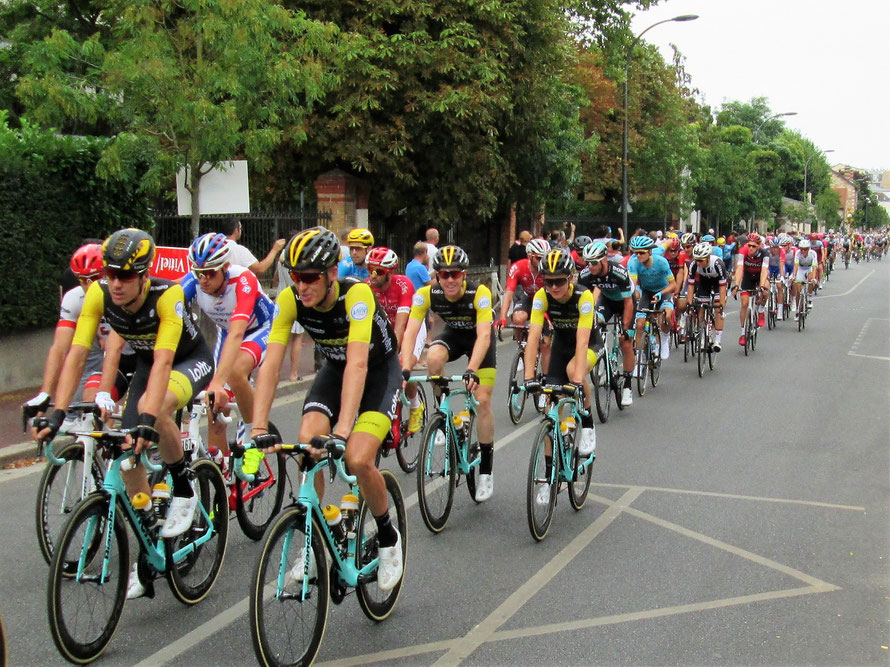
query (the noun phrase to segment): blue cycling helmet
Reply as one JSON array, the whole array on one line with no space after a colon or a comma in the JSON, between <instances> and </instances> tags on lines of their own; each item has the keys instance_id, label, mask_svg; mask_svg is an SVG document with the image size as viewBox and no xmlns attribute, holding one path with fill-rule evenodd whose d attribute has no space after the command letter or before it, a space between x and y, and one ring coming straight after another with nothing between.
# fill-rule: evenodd
<instances>
[{"instance_id":1,"label":"blue cycling helmet","mask_svg":"<svg viewBox=\"0 0 890 667\"><path fill-rule=\"evenodd\" d=\"M644 236L635 236L631 238L630 245L631 250L651 250L656 245L654 240L648 236Z\"/></svg>"},{"instance_id":2,"label":"blue cycling helmet","mask_svg":"<svg viewBox=\"0 0 890 667\"><path fill-rule=\"evenodd\" d=\"M705 234L707 235L702 236L700 240L702 242L707 242L713 244L717 241L714 235L710 234Z\"/></svg>"},{"instance_id":3,"label":"blue cycling helmet","mask_svg":"<svg viewBox=\"0 0 890 667\"><path fill-rule=\"evenodd\" d=\"M229 261L230 251L226 236L220 233L207 233L194 240L189 249L188 258L192 269L204 270L220 268Z\"/></svg>"}]
</instances>

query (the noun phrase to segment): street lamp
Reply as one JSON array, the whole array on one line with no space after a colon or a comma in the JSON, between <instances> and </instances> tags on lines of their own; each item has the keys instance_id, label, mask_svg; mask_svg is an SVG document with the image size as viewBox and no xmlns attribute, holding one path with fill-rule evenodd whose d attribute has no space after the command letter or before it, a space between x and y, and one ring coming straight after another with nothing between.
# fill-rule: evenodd
<instances>
[{"instance_id":1,"label":"street lamp","mask_svg":"<svg viewBox=\"0 0 890 667\"><path fill-rule=\"evenodd\" d=\"M834 152L834 149L829 149L811 154L809 158L805 161L804 180L804 184L803 195L805 203L808 207L809 201L807 194L807 182L808 166L811 160L818 155Z\"/></svg>"},{"instance_id":2,"label":"street lamp","mask_svg":"<svg viewBox=\"0 0 890 667\"><path fill-rule=\"evenodd\" d=\"M657 22L649 26L637 35L627 51L625 67L625 73L623 89L623 138L622 161L622 226L626 243L629 238L627 214L629 206L628 197L628 83L631 60L634 49L644 34L656 26L670 22L682 22L696 20L699 15L689 14L675 17Z\"/></svg>"},{"instance_id":3,"label":"street lamp","mask_svg":"<svg viewBox=\"0 0 890 667\"><path fill-rule=\"evenodd\" d=\"M768 117L763 121L760 124L755 130L753 137L753 141L756 145L759 132L768 121L781 117L798 115L796 111L792 111L790 112L786 112L778 113Z\"/></svg>"}]
</instances>

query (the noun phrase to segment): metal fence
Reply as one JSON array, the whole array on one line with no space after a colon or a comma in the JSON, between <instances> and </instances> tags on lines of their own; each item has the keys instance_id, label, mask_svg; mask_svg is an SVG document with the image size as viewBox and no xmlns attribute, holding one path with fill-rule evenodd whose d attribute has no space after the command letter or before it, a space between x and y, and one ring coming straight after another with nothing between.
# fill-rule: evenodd
<instances>
[{"instance_id":1,"label":"metal fence","mask_svg":"<svg viewBox=\"0 0 890 667\"><path fill-rule=\"evenodd\" d=\"M276 240L280 238L288 238L295 233L313 226L329 224L332 217L330 212L305 209L264 209L234 216L228 215L201 215L200 230L201 234L218 230L218 222L226 218L237 217L242 223L242 236L239 243L247 247L256 256L261 259L267 254ZM154 237L158 245L181 247L187 247L192 241L190 216L178 216L174 209L154 211L155 226Z\"/></svg>"}]
</instances>

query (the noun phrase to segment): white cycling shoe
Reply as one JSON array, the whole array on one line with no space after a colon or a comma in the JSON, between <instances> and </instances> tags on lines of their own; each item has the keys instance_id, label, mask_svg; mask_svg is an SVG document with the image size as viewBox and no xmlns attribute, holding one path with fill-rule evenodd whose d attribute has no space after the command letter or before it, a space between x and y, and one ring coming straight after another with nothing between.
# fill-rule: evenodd
<instances>
[{"instance_id":1,"label":"white cycling shoe","mask_svg":"<svg viewBox=\"0 0 890 667\"><path fill-rule=\"evenodd\" d=\"M130 600L139 598L144 596L146 591L145 587L140 580L138 576L138 565L134 564L130 571L127 584L126 595L126 599Z\"/></svg>"},{"instance_id":2,"label":"white cycling shoe","mask_svg":"<svg viewBox=\"0 0 890 667\"><path fill-rule=\"evenodd\" d=\"M397 541L395 545L391 547L382 547L378 549L378 554L379 562L377 572L377 583L378 589L385 592L391 590L397 586L403 575L402 544L402 539L397 530Z\"/></svg>"},{"instance_id":3,"label":"white cycling shoe","mask_svg":"<svg viewBox=\"0 0 890 667\"><path fill-rule=\"evenodd\" d=\"M172 538L183 534L191 527L195 514L199 500L197 493L195 493L190 497L186 498L173 495L165 521L160 531L160 536L164 538Z\"/></svg>"},{"instance_id":4,"label":"white cycling shoe","mask_svg":"<svg viewBox=\"0 0 890 667\"><path fill-rule=\"evenodd\" d=\"M634 403L632 398L633 394L631 387L626 387L622 389L621 402L621 407L629 407Z\"/></svg>"},{"instance_id":5,"label":"white cycling shoe","mask_svg":"<svg viewBox=\"0 0 890 667\"><path fill-rule=\"evenodd\" d=\"M493 478L492 474L480 474L477 483L475 495L475 501L480 503L490 499L493 493Z\"/></svg>"},{"instance_id":6,"label":"white cycling shoe","mask_svg":"<svg viewBox=\"0 0 890 667\"><path fill-rule=\"evenodd\" d=\"M578 445L578 451L580 456L587 457L595 451L596 443L596 435L595 428L582 428Z\"/></svg>"},{"instance_id":7,"label":"white cycling shoe","mask_svg":"<svg viewBox=\"0 0 890 667\"><path fill-rule=\"evenodd\" d=\"M535 498L536 504L543 506L549 504L550 500L550 484L540 484L537 491Z\"/></svg>"},{"instance_id":8,"label":"white cycling shoe","mask_svg":"<svg viewBox=\"0 0 890 667\"><path fill-rule=\"evenodd\" d=\"M295 562L290 571L291 576L297 583L302 583L304 577L305 547L301 547L299 559ZM317 577L317 564L313 551L310 555L309 564L309 578L311 579Z\"/></svg>"}]
</instances>

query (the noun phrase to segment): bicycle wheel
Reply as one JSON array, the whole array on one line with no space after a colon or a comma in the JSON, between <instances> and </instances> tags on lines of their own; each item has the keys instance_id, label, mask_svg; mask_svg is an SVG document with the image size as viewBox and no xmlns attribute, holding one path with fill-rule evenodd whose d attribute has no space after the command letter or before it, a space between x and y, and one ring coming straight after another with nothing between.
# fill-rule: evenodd
<instances>
[{"instance_id":1,"label":"bicycle wheel","mask_svg":"<svg viewBox=\"0 0 890 667\"><path fill-rule=\"evenodd\" d=\"M660 353L662 332L657 329L654 335L654 343L650 341L648 353L649 359L651 385L654 389L659 380L662 361Z\"/></svg>"},{"instance_id":2,"label":"bicycle wheel","mask_svg":"<svg viewBox=\"0 0 890 667\"><path fill-rule=\"evenodd\" d=\"M609 369L609 365L608 352L604 350L600 355L590 374L590 378L594 391L595 404L598 417L601 423L606 423L609 416L612 390Z\"/></svg>"},{"instance_id":3,"label":"bicycle wheel","mask_svg":"<svg viewBox=\"0 0 890 667\"><path fill-rule=\"evenodd\" d=\"M42 474L38 487L35 516L38 542L42 554L48 565L52 560L54 546L66 521L82 498L84 477L84 451L82 442L72 442L56 453L57 457L65 462L59 466L48 464ZM103 479L103 470L94 457L90 473L91 481L86 490L89 493L100 487Z\"/></svg>"},{"instance_id":4,"label":"bicycle wheel","mask_svg":"<svg viewBox=\"0 0 890 667\"><path fill-rule=\"evenodd\" d=\"M423 432L421 457L417 472L418 503L424 524L433 533L441 532L447 521L452 506L456 481L456 467L448 435L445 415L438 411L431 418Z\"/></svg>"},{"instance_id":5,"label":"bicycle wheel","mask_svg":"<svg viewBox=\"0 0 890 667\"><path fill-rule=\"evenodd\" d=\"M396 450L396 455L399 465L405 473L413 473L416 468L420 450L420 444L427 419L428 404L424 388L421 383L415 383L418 391L417 395L423 408L421 427L415 432L409 432L408 428L410 416L410 408L403 410L404 419L401 424L400 441Z\"/></svg>"},{"instance_id":6,"label":"bicycle wheel","mask_svg":"<svg viewBox=\"0 0 890 667\"><path fill-rule=\"evenodd\" d=\"M776 323L776 300L774 295L771 292L768 299L767 308L767 325L769 330L771 330L775 327Z\"/></svg>"},{"instance_id":7,"label":"bicycle wheel","mask_svg":"<svg viewBox=\"0 0 890 667\"><path fill-rule=\"evenodd\" d=\"M286 456L281 452L265 455L252 483L235 480L235 510L238 523L245 535L252 540L256 541L260 540L272 519L280 512L284 497L286 482ZM270 422L268 426L269 432L281 439L279 430Z\"/></svg>"},{"instance_id":8,"label":"bicycle wheel","mask_svg":"<svg viewBox=\"0 0 890 667\"><path fill-rule=\"evenodd\" d=\"M552 521L558 488L559 468L560 458L555 451L556 443L553 442L553 430L554 426L550 419L544 419L540 427L534 441L529 465L527 483L527 513L528 525L533 538L538 542L544 539ZM554 454L552 458L552 471L548 476L546 468L545 448L548 444ZM547 491L547 498L539 497L545 487Z\"/></svg>"},{"instance_id":9,"label":"bicycle wheel","mask_svg":"<svg viewBox=\"0 0 890 667\"><path fill-rule=\"evenodd\" d=\"M637 376L636 380L638 395L641 397L645 395L648 381L648 351L645 347L644 349L635 351ZM644 340L644 345L648 348L648 342Z\"/></svg>"},{"instance_id":10,"label":"bicycle wheel","mask_svg":"<svg viewBox=\"0 0 890 667\"><path fill-rule=\"evenodd\" d=\"M329 578L325 551L317 519L312 521L311 550L315 565L315 574L310 572L305 599L303 599L303 582L295 580L293 572L305 567L299 558L306 541L304 508L293 508L281 514L268 530L255 570L250 594L249 607L251 638L258 663L262 665L310 665L318 652L326 626L329 602Z\"/></svg>"},{"instance_id":11,"label":"bicycle wheel","mask_svg":"<svg viewBox=\"0 0 890 667\"><path fill-rule=\"evenodd\" d=\"M360 582L356 589L357 599L362 610L368 618L376 622L384 621L391 613L398 599L404 578L390 591L381 591L377 586L376 574L368 581ZM378 548L376 522L367 504L362 500L358 511L357 535L361 536L362 542L356 552L356 567L360 568L377 558ZM396 526L401 536L401 546L403 567L406 563L407 549L407 517L402 494L397 480L390 471L385 470L380 472L384 478L388 499L388 510L392 524Z\"/></svg>"},{"instance_id":12,"label":"bicycle wheel","mask_svg":"<svg viewBox=\"0 0 890 667\"><path fill-rule=\"evenodd\" d=\"M758 315L755 314L752 318L751 331L752 329L751 344L751 348L752 352L756 349L757 339L759 328L757 325L757 321Z\"/></svg>"},{"instance_id":13,"label":"bicycle wheel","mask_svg":"<svg viewBox=\"0 0 890 667\"><path fill-rule=\"evenodd\" d=\"M102 654L111 640L119 622L125 601L129 564L128 541L123 521L117 513L113 528L107 537L109 498L99 493L90 496L76 508L61 533L50 565L47 598L48 617L53 640L61 655L70 662L81 664L93 661ZM102 581L103 567L107 557L107 580ZM76 575L80 561L84 564L79 580Z\"/></svg>"},{"instance_id":14,"label":"bicycle wheel","mask_svg":"<svg viewBox=\"0 0 890 667\"><path fill-rule=\"evenodd\" d=\"M576 446L572 456L573 480L568 485L568 494L571 507L575 510L580 510L584 504L590 488L592 473L592 464L584 467L582 464L588 457L581 457Z\"/></svg>"},{"instance_id":15,"label":"bicycle wheel","mask_svg":"<svg viewBox=\"0 0 890 667\"><path fill-rule=\"evenodd\" d=\"M226 488L219 468L210 460L200 458L190 466L194 476L194 489L200 499L191 527L183 534L166 542L167 569L166 573L169 586L175 598L184 604L193 605L203 600L212 588L219 574L225 555L228 534L229 510ZM212 530L211 537L185 556L174 558L177 551L192 544L208 533Z\"/></svg>"},{"instance_id":16,"label":"bicycle wheel","mask_svg":"<svg viewBox=\"0 0 890 667\"><path fill-rule=\"evenodd\" d=\"M524 365L522 361L523 348L519 348L514 355L511 363L510 370L509 381L507 389L507 402L508 412L512 423L518 424L523 414L526 400L526 392L519 389L520 386L524 386Z\"/></svg>"},{"instance_id":17,"label":"bicycle wheel","mask_svg":"<svg viewBox=\"0 0 890 667\"><path fill-rule=\"evenodd\" d=\"M697 329L697 341L696 345L697 351L697 370L699 377L703 377L705 365L705 357L709 346L709 342L707 339L707 325L703 322Z\"/></svg>"},{"instance_id":18,"label":"bicycle wheel","mask_svg":"<svg viewBox=\"0 0 890 667\"><path fill-rule=\"evenodd\" d=\"M707 349L707 356L708 366L710 370L714 370L716 363L717 354L714 350L712 341L715 330L715 323L712 318L713 316L709 314L709 317L706 329Z\"/></svg>"},{"instance_id":19,"label":"bicycle wheel","mask_svg":"<svg viewBox=\"0 0 890 667\"><path fill-rule=\"evenodd\" d=\"M476 414L471 414L470 421L465 431L467 435L466 455L468 463L471 463L480 457L480 450L478 434L476 426ZM466 475L467 489L472 500L476 503L475 495L479 471L478 465L471 468ZM455 450L452 457L455 462L460 461ZM459 467L455 464L455 468Z\"/></svg>"}]
</instances>

